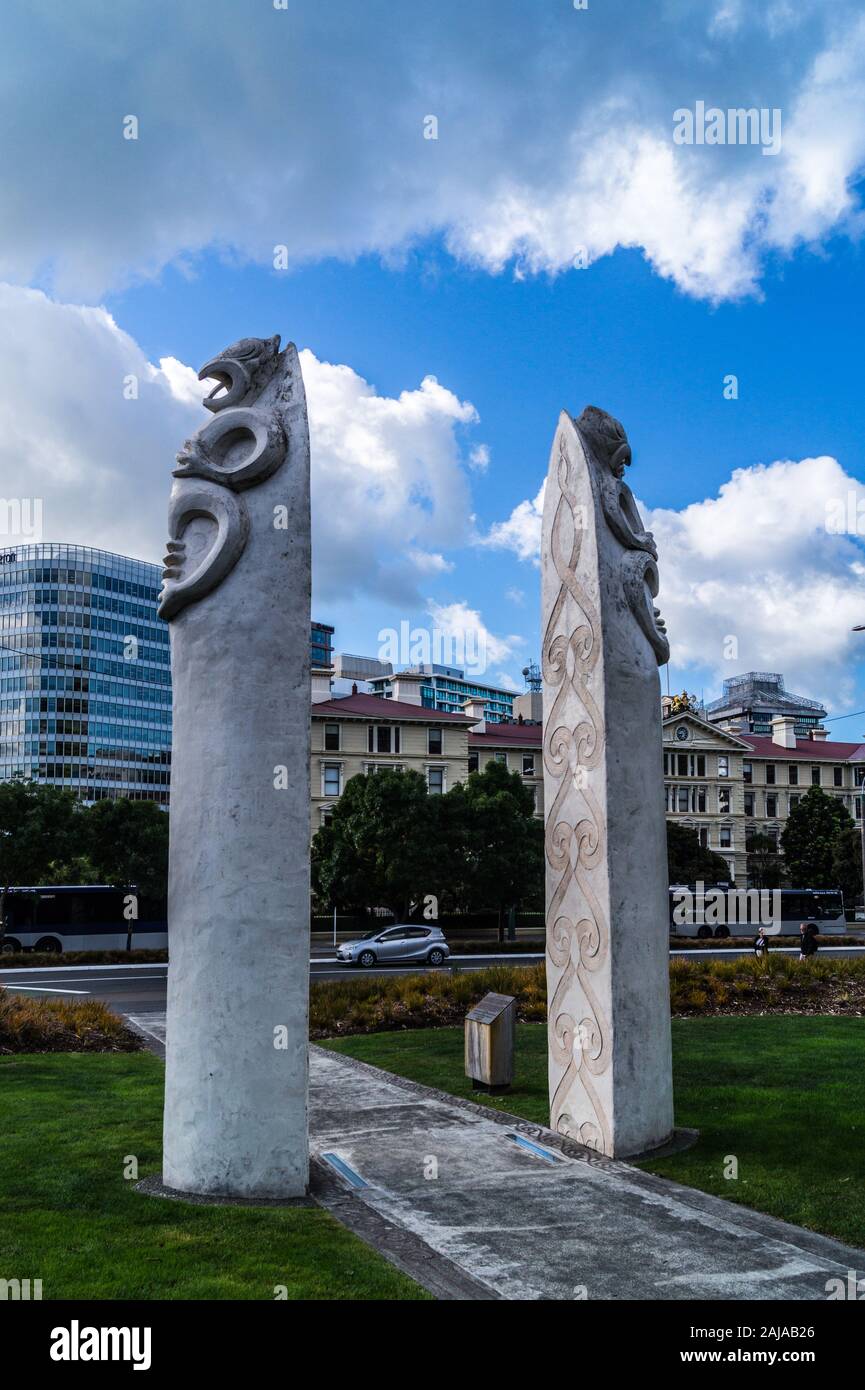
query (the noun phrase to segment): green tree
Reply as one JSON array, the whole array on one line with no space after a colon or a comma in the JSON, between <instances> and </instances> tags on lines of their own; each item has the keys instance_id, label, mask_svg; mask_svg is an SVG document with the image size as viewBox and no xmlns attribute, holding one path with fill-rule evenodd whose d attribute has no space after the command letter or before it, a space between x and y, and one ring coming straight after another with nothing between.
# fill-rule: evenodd
<instances>
[{"instance_id":1,"label":"green tree","mask_svg":"<svg viewBox=\"0 0 865 1390\"><path fill-rule=\"evenodd\" d=\"M78 845L77 831L83 819L83 813L72 792L16 777L0 784L0 934L4 931L7 893L11 886L37 884L50 878L51 866L72 858Z\"/></svg>"},{"instance_id":2,"label":"green tree","mask_svg":"<svg viewBox=\"0 0 865 1390\"><path fill-rule=\"evenodd\" d=\"M860 830L854 825L842 830L836 841L833 853L833 885L840 888L844 896L845 906L853 907L858 896L862 894L863 879L862 872L862 839Z\"/></svg>"},{"instance_id":3,"label":"green tree","mask_svg":"<svg viewBox=\"0 0 865 1390\"><path fill-rule=\"evenodd\" d=\"M425 779L418 772L389 770L354 776L349 780L332 813L329 824L320 828L314 837L312 859L314 891L319 898L345 911L387 906L402 921L433 889L436 853L430 803L441 798L428 797Z\"/></svg>"},{"instance_id":4,"label":"green tree","mask_svg":"<svg viewBox=\"0 0 865 1390\"><path fill-rule=\"evenodd\" d=\"M784 865L774 840L767 835L756 833L749 837L746 844L748 875L749 882L754 888L771 890L781 886L784 878Z\"/></svg>"},{"instance_id":5,"label":"green tree","mask_svg":"<svg viewBox=\"0 0 865 1390\"><path fill-rule=\"evenodd\" d=\"M730 869L726 859L700 844L697 830L668 819L666 824L667 836L668 875L670 884L689 884L701 881L706 884L723 883L729 881Z\"/></svg>"},{"instance_id":6,"label":"green tree","mask_svg":"<svg viewBox=\"0 0 865 1390\"><path fill-rule=\"evenodd\" d=\"M853 820L841 801L816 787L812 787L791 811L781 838L786 868L792 887L832 888L837 886L835 861L837 845L843 832L853 826Z\"/></svg>"},{"instance_id":7,"label":"green tree","mask_svg":"<svg viewBox=\"0 0 865 1390\"><path fill-rule=\"evenodd\" d=\"M543 890L543 825L535 816L533 794L516 772L509 772L504 764L491 759L481 772L470 773L464 788L459 790L464 810L464 890L468 909L496 908L498 916L500 941L504 933L504 915L509 909L539 903Z\"/></svg>"},{"instance_id":8,"label":"green tree","mask_svg":"<svg viewBox=\"0 0 865 1390\"><path fill-rule=\"evenodd\" d=\"M167 893L169 817L154 802L120 798L101 800L92 805L84 817L84 844L86 854L96 873L98 881L121 888L134 889L138 897L162 899ZM131 949L134 919L128 916L127 949Z\"/></svg>"}]
</instances>

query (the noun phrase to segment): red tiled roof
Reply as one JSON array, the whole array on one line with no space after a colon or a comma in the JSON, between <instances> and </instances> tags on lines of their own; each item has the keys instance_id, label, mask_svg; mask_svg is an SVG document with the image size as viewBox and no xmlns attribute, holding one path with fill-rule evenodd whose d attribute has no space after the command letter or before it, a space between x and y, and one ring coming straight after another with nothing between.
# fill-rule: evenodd
<instances>
[{"instance_id":1,"label":"red tiled roof","mask_svg":"<svg viewBox=\"0 0 865 1390\"><path fill-rule=\"evenodd\" d=\"M384 720L418 720L427 723L456 723L464 726L478 722L469 716L429 709L415 704L361 693L351 695L340 696L312 704L312 716L335 715L362 717L372 717Z\"/></svg>"},{"instance_id":2,"label":"red tiled roof","mask_svg":"<svg viewBox=\"0 0 865 1390\"><path fill-rule=\"evenodd\" d=\"M749 745L758 756L776 760L797 759L808 761L830 761L837 762L865 760L865 745L859 743L833 742L808 738L798 738L795 747L786 748L774 742L770 736L746 734L736 735Z\"/></svg>"},{"instance_id":3,"label":"red tiled roof","mask_svg":"<svg viewBox=\"0 0 865 1390\"><path fill-rule=\"evenodd\" d=\"M469 733L469 743L486 747L507 744L521 746L540 747L542 743L542 726L538 724L520 724L488 723L484 733Z\"/></svg>"}]
</instances>

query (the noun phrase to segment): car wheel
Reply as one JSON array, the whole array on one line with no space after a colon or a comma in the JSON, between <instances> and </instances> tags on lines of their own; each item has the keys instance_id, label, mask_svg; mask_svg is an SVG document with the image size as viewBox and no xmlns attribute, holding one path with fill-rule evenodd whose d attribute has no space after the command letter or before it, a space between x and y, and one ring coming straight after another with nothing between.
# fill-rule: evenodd
<instances>
[{"instance_id":1,"label":"car wheel","mask_svg":"<svg viewBox=\"0 0 865 1390\"><path fill-rule=\"evenodd\" d=\"M438 948L434 948L429 953L427 958L428 962L431 966L439 966L443 964L445 958L443 952Z\"/></svg>"},{"instance_id":2,"label":"car wheel","mask_svg":"<svg viewBox=\"0 0 865 1390\"><path fill-rule=\"evenodd\" d=\"M697 933L698 938L705 939L712 937L712 931L710 927L704 924L699 927Z\"/></svg>"},{"instance_id":3,"label":"car wheel","mask_svg":"<svg viewBox=\"0 0 865 1390\"><path fill-rule=\"evenodd\" d=\"M725 939L730 937L730 931L728 925L718 925L715 930L714 935L716 939Z\"/></svg>"},{"instance_id":4,"label":"car wheel","mask_svg":"<svg viewBox=\"0 0 865 1390\"><path fill-rule=\"evenodd\" d=\"M46 937L38 941L34 949L38 952L53 953L61 953L62 950L61 943L55 938Z\"/></svg>"},{"instance_id":5,"label":"car wheel","mask_svg":"<svg viewBox=\"0 0 865 1390\"><path fill-rule=\"evenodd\" d=\"M374 953L368 949L359 954L358 959L358 964L364 968L368 968L375 964L376 958Z\"/></svg>"},{"instance_id":6,"label":"car wheel","mask_svg":"<svg viewBox=\"0 0 865 1390\"><path fill-rule=\"evenodd\" d=\"M5 954L12 954L22 951L21 943L14 938L8 937L4 937L0 949L0 953Z\"/></svg>"}]
</instances>

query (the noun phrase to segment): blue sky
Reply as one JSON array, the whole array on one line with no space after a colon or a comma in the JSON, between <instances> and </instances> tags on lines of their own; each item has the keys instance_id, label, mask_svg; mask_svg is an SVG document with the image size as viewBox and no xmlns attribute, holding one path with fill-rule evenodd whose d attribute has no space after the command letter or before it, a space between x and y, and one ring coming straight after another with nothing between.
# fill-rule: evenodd
<instances>
[{"instance_id":1,"label":"blue sky","mask_svg":"<svg viewBox=\"0 0 865 1390\"><path fill-rule=\"evenodd\" d=\"M864 21L846 0L823 12L778 0L671 0L648 8L614 0L578 15L564 0L440 3L435 15L379 0L364 8L332 0L279 13L259 2L113 7L86 0L90 24L48 5L15 6L4 88L20 132L3 181L13 188L0 255L9 343L0 366L0 416L11 430L0 491L12 496L24 458L32 491L45 498L45 538L85 541L158 559L172 452L199 420L192 369L239 335L281 333L309 351L305 366L314 431L315 616L335 622L339 648L374 652L380 628L399 623L478 623L489 638L490 674L520 684L520 666L538 655L537 499L559 410L598 404L623 420L635 452L630 482L659 540L663 608L673 644L670 686L715 695L723 677L751 667L785 672L790 687L828 701L838 737L859 738L865 726L865 682L852 622L865 620L865 557L859 536L827 534L826 511L835 498L865 498L861 366ZM781 109L785 144L774 158L755 148L676 148L671 112L697 100ZM131 370L143 381L139 402L118 404L118 381ZM124 142L119 123L128 111L140 117L140 138ZM437 112L438 140L424 142L421 123ZM286 245L290 269L272 269L275 245ZM738 400L723 399L724 377L738 377ZM591 264L571 268L582 244Z\"/></svg>"}]
</instances>

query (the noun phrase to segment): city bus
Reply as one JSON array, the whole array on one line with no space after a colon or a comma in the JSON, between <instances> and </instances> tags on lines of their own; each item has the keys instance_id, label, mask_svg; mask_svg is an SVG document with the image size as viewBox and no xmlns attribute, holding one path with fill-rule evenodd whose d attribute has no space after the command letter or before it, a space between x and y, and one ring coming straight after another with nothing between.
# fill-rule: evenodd
<instances>
[{"instance_id":1,"label":"city bus","mask_svg":"<svg viewBox=\"0 0 865 1390\"><path fill-rule=\"evenodd\" d=\"M708 885L697 883L686 885L671 885L669 893L669 920L671 935L724 938L734 935L756 935L761 924L767 936L798 936L800 923L814 924L821 935L845 935L850 929L846 922L842 892L834 889L807 889L743 890L728 884Z\"/></svg>"},{"instance_id":2,"label":"city bus","mask_svg":"<svg viewBox=\"0 0 865 1390\"><path fill-rule=\"evenodd\" d=\"M52 953L94 950L126 950L128 929L132 927L132 947L140 949L167 948L167 917L165 900L137 899L137 919L127 920L131 900L136 896L134 890L100 885L15 886L7 891L3 934L0 938L0 951L7 954L23 950L47 951Z\"/></svg>"}]
</instances>

